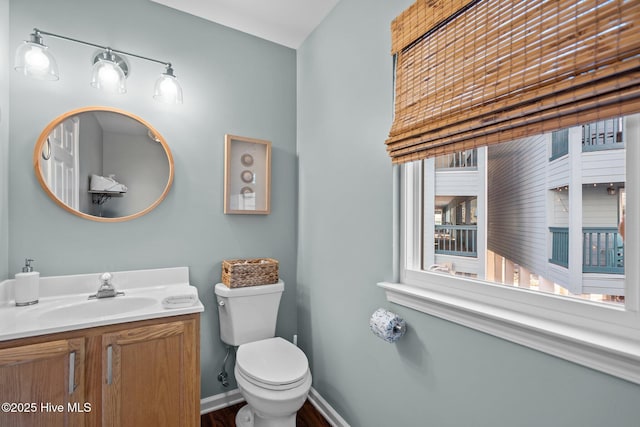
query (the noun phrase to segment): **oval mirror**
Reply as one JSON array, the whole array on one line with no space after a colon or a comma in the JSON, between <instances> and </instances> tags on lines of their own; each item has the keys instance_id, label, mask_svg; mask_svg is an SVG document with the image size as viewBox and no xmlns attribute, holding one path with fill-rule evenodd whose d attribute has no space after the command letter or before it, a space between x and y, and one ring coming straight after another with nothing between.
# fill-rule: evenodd
<instances>
[{"instance_id":1,"label":"oval mirror","mask_svg":"<svg viewBox=\"0 0 640 427\"><path fill-rule=\"evenodd\" d=\"M69 212L87 219L105 222L114 222L130 220L150 212L165 198L172 184L174 172L172 155L164 138L146 121L125 111L108 107L86 107L63 114L54 120L42 131L34 150L34 167L37 178L44 190L56 203Z\"/></svg>"}]
</instances>

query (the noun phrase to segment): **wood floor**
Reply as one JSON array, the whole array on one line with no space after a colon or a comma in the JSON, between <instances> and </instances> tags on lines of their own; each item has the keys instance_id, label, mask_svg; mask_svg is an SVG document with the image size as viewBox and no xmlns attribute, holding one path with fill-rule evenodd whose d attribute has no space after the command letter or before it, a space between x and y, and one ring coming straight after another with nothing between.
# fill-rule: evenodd
<instances>
[{"instance_id":1,"label":"wood floor","mask_svg":"<svg viewBox=\"0 0 640 427\"><path fill-rule=\"evenodd\" d=\"M201 427L235 427L235 417L238 410L246 404L243 402L238 404L212 412L205 414L201 416ZM307 400L297 414L296 421L297 427L331 427L330 425L315 408L311 403Z\"/></svg>"}]
</instances>

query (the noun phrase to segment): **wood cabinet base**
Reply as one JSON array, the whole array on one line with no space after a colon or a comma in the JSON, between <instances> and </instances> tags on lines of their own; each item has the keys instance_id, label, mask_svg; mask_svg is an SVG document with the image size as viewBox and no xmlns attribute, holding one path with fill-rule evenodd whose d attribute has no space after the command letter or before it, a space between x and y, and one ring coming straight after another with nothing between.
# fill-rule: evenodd
<instances>
[{"instance_id":1,"label":"wood cabinet base","mask_svg":"<svg viewBox=\"0 0 640 427\"><path fill-rule=\"evenodd\" d=\"M135 322L0 342L0 402L7 402L0 412L0 427L122 427L148 425L164 427L195 427L200 425L200 404L199 313L180 316Z\"/></svg>"}]
</instances>

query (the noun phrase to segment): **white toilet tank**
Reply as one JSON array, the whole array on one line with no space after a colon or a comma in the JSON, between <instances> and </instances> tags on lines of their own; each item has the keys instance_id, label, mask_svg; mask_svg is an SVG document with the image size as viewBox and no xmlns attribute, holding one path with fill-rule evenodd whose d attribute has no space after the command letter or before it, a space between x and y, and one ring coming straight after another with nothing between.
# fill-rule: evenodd
<instances>
[{"instance_id":1,"label":"white toilet tank","mask_svg":"<svg viewBox=\"0 0 640 427\"><path fill-rule=\"evenodd\" d=\"M280 280L277 284L252 286L236 288L230 288L221 283L215 285L215 293L217 298L221 338L226 344L235 346L268 338L274 337L279 305L284 286L284 281Z\"/></svg>"}]
</instances>

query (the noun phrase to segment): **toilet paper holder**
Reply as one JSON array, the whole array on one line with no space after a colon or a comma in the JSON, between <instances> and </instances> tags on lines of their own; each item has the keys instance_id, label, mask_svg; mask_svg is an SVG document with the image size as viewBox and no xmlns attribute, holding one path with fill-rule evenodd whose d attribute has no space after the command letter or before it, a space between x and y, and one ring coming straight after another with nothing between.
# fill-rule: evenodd
<instances>
[{"instance_id":1,"label":"toilet paper holder","mask_svg":"<svg viewBox=\"0 0 640 427\"><path fill-rule=\"evenodd\" d=\"M406 323L402 323L402 324L395 325L393 328L393 331L402 334L400 335L404 335L404 333L406 333L407 328Z\"/></svg>"}]
</instances>

